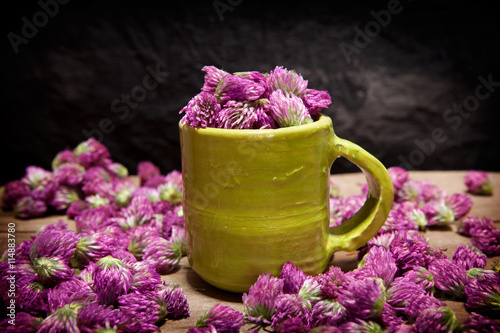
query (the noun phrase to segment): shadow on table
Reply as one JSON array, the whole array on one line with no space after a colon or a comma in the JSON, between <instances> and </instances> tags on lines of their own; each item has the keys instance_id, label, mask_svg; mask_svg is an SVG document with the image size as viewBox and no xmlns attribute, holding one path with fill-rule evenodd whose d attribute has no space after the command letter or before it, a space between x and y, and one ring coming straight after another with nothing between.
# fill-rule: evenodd
<instances>
[{"instance_id":1,"label":"shadow on table","mask_svg":"<svg viewBox=\"0 0 500 333\"><path fill-rule=\"evenodd\" d=\"M227 302L235 302L242 303L242 293L238 293L226 291L215 287L211 285L205 281L200 277L197 274L193 269L189 269L186 273L186 279L193 289L202 294L208 297L222 301Z\"/></svg>"}]
</instances>

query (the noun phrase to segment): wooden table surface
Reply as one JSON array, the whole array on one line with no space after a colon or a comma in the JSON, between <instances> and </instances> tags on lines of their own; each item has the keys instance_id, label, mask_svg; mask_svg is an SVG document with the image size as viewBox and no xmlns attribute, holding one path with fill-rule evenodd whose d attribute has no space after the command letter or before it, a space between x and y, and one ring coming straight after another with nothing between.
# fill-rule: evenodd
<instances>
[{"instance_id":1,"label":"wooden table surface","mask_svg":"<svg viewBox=\"0 0 500 333\"><path fill-rule=\"evenodd\" d=\"M161 276L163 280L169 282L180 282L188 299L191 314L189 318L178 320L169 320L161 325L161 332L185 332L190 328L195 326L197 320L216 303L227 305L243 313L243 305L241 299L242 294L223 291L211 286L198 277L196 273L190 268L185 256L181 261L177 270L170 274ZM54 223L61 219L68 225L68 229L75 230L75 223L64 215L24 220L16 219L11 212L0 211L0 251L7 249L7 223L15 223L15 230L16 244L28 239L43 226ZM411 171L410 175L411 179L432 181L438 186L444 189L448 194L465 192L464 180L465 171ZM471 196L474 204L469 215L486 216L495 221L495 226L500 229L500 172L491 173L494 184L494 196ZM446 248L450 258L457 245L470 243L470 239L460 235L456 232L456 225L451 225L451 228L428 230L423 233L433 248ZM340 185L340 196L347 196L360 193L360 186L366 182L362 173L333 175ZM357 265L357 252L337 252L329 264L338 266L344 271L353 270ZM446 301L455 312L457 319L461 322L467 318L469 314L465 310L463 302ZM246 323L241 332L247 331L253 326ZM486 268L490 269L492 261L499 257L491 257Z\"/></svg>"}]
</instances>

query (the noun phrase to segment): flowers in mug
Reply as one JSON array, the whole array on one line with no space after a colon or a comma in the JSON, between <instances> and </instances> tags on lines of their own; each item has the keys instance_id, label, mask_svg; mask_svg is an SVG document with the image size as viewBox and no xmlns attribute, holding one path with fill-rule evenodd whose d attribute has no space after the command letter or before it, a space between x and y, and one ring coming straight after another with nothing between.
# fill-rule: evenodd
<instances>
[{"instance_id":1,"label":"flowers in mug","mask_svg":"<svg viewBox=\"0 0 500 333\"><path fill-rule=\"evenodd\" d=\"M230 73L212 66L206 66L201 70L205 72L205 81L200 93L193 97L180 112L184 114L182 121L190 127L207 127L233 129L253 129L276 128L296 126L313 122L319 113L331 104L331 98L327 91L321 91L308 88L308 81L294 71L278 66L268 73L262 73L255 71Z\"/></svg>"}]
</instances>

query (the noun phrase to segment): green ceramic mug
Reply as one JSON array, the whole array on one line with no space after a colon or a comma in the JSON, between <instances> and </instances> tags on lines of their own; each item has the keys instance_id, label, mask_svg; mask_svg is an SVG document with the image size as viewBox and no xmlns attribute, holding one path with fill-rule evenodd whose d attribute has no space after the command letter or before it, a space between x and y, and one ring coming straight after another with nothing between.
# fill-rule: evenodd
<instances>
[{"instance_id":1,"label":"green ceramic mug","mask_svg":"<svg viewBox=\"0 0 500 333\"><path fill-rule=\"evenodd\" d=\"M362 246L375 235L385 221L392 205L393 193L392 183L386 169L378 160L356 144L338 137L334 133L331 119L322 114L317 121L305 125L276 129L249 130L210 128L193 128L179 123L181 143L182 161L184 222L188 240L188 260L194 271L203 279L212 285L224 290L245 293L261 274L268 273L279 275L283 264L290 260L310 276L324 272L335 250L352 251ZM369 189L366 201L360 211L339 227L329 228L329 179L331 166L335 159L341 156L354 163L365 173Z\"/></svg>"}]
</instances>

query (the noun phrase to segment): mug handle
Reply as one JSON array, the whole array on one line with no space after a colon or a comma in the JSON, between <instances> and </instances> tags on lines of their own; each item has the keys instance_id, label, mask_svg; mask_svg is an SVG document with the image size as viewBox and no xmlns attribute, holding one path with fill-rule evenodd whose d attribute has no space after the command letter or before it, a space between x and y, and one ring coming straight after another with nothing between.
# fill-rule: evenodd
<instances>
[{"instance_id":1,"label":"mug handle","mask_svg":"<svg viewBox=\"0 0 500 333\"><path fill-rule=\"evenodd\" d=\"M328 251L333 254L336 251L353 251L365 245L379 230L385 222L387 218L391 208L393 200L393 188L391 179L384 165L372 155L358 145L334 135L333 148L334 154L344 157L359 167L365 175L368 185L368 194L365 202L359 211L339 226L329 228Z\"/></svg>"}]
</instances>

